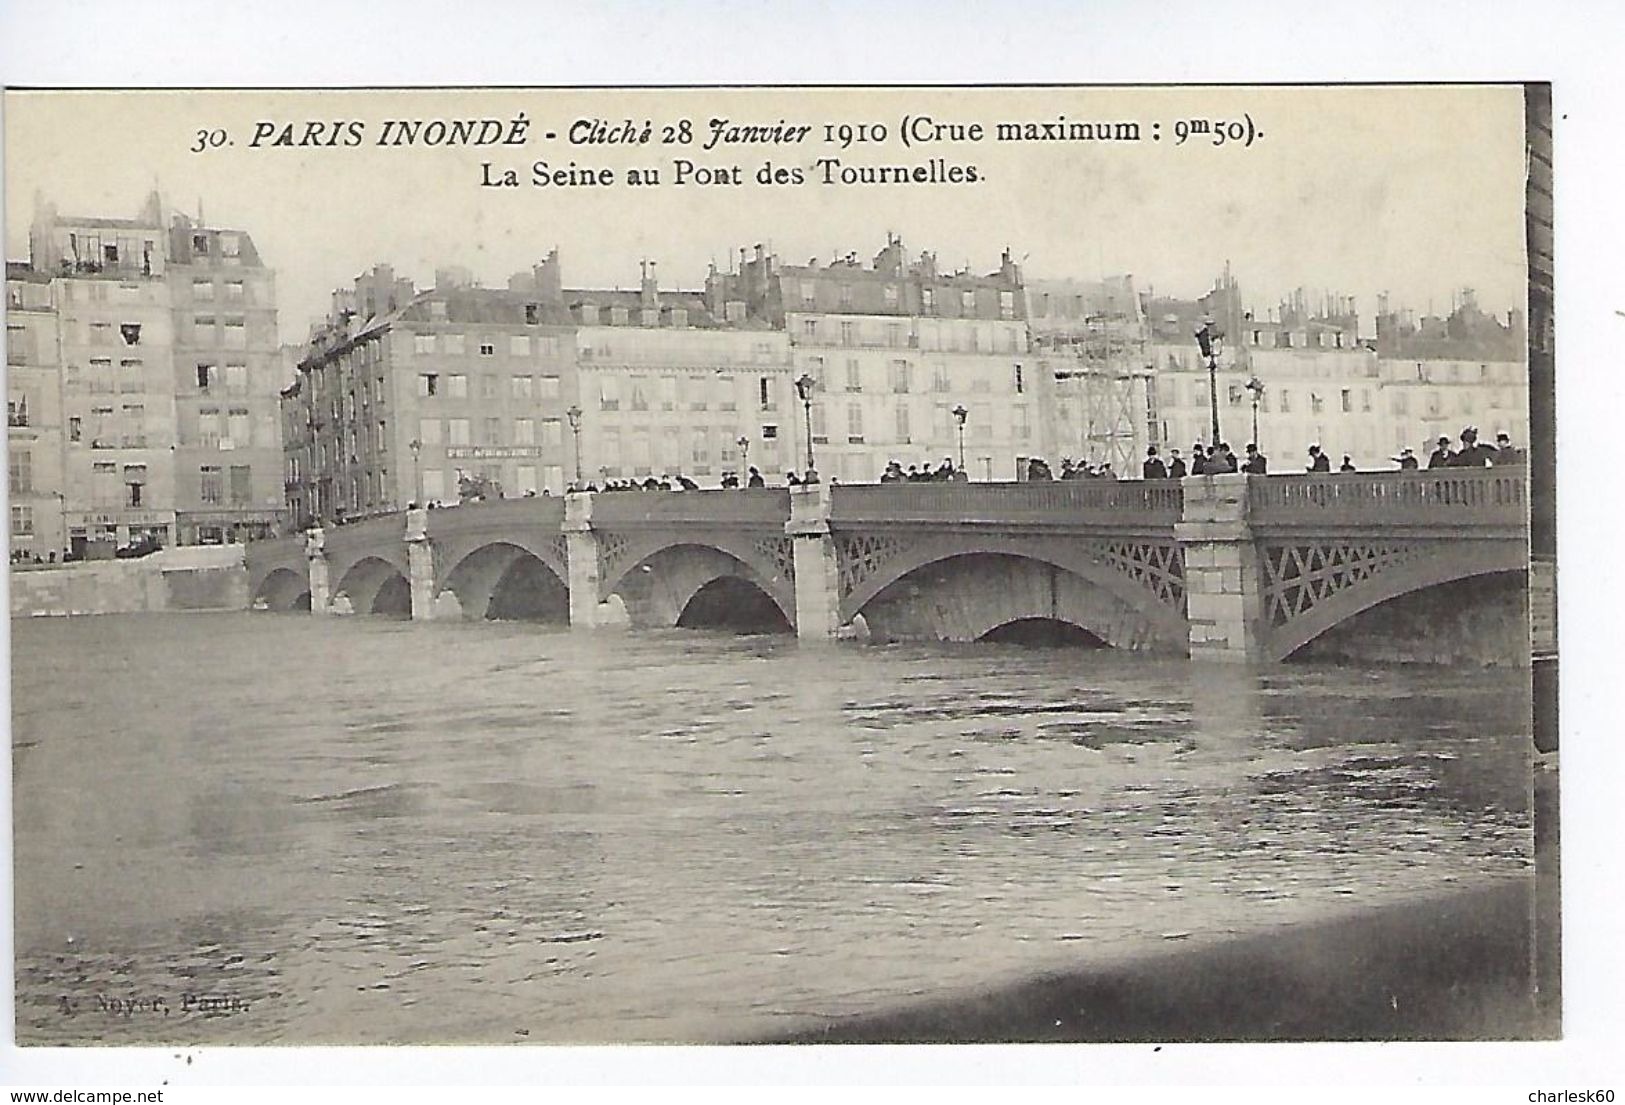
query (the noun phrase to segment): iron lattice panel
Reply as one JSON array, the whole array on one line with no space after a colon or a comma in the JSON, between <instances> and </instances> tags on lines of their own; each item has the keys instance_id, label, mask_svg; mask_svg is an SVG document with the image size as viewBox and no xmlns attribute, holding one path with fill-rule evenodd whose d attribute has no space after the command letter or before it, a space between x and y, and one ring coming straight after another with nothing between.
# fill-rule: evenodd
<instances>
[{"instance_id":1,"label":"iron lattice panel","mask_svg":"<svg viewBox=\"0 0 1625 1105\"><path fill-rule=\"evenodd\" d=\"M788 536L760 539L755 542L755 548L758 555L764 563L772 564L780 577L793 583L795 575L792 541Z\"/></svg>"},{"instance_id":2,"label":"iron lattice panel","mask_svg":"<svg viewBox=\"0 0 1625 1105\"><path fill-rule=\"evenodd\" d=\"M625 536L598 530L596 534L600 563L601 579L608 580L616 578L619 564L627 554L629 543Z\"/></svg>"},{"instance_id":3,"label":"iron lattice panel","mask_svg":"<svg viewBox=\"0 0 1625 1105\"><path fill-rule=\"evenodd\" d=\"M1097 559L1126 575L1138 585L1148 590L1164 605L1183 612L1185 600L1183 552L1176 542L1124 541L1096 542L1090 552Z\"/></svg>"},{"instance_id":4,"label":"iron lattice panel","mask_svg":"<svg viewBox=\"0 0 1625 1105\"><path fill-rule=\"evenodd\" d=\"M551 541L550 546L559 566L567 571L569 564L569 542L567 537L562 534Z\"/></svg>"},{"instance_id":5,"label":"iron lattice panel","mask_svg":"<svg viewBox=\"0 0 1625 1105\"><path fill-rule=\"evenodd\" d=\"M835 540L839 574L839 586L841 595L850 595L893 559L906 551L909 545L896 537L866 534L840 534Z\"/></svg>"},{"instance_id":6,"label":"iron lattice panel","mask_svg":"<svg viewBox=\"0 0 1625 1105\"><path fill-rule=\"evenodd\" d=\"M1413 558L1418 552L1417 546L1409 543L1339 539L1332 542L1268 543L1263 548L1265 615L1273 627L1283 626L1333 595L1364 582Z\"/></svg>"}]
</instances>

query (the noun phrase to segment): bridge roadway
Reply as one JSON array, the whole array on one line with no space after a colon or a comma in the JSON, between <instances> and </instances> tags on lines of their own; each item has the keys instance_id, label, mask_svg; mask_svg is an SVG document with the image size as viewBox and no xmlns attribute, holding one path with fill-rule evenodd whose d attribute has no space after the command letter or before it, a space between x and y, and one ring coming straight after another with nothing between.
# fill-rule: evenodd
<instances>
[{"instance_id":1,"label":"bridge roadway","mask_svg":"<svg viewBox=\"0 0 1625 1105\"><path fill-rule=\"evenodd\" d=\"M1003 625L1037 617L1070 623L1117 647L1227 660L1280 660L1341 621L1388 600L1468 577L1528 572L1527 470L1498 469L1255 477L1237 473L1170 481L896 484L723 491L582 493L404 512L252 544L247 549L251 595L273 609L392 614L417 618L538 617L587 628L623 620L634 626L676 626L697 599L768 602L802 638L840 637L859 619L879 636L973 640Z\"/></svg>"}]
</instances>

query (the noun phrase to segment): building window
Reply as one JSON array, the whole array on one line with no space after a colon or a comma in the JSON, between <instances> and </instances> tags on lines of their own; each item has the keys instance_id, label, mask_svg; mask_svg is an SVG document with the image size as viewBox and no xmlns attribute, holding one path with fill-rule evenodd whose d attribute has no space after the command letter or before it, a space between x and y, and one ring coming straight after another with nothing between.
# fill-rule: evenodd
<instances>
[{"instance_id":1,"label":"building window","mask_svg":"<svg viewBox=\"0 0 1625 1105\"><path fill-rule=\"evenodd\" d=\"M895 393L907 394L910 389L910 366L907 360L893 360L890 365L890 376L891 390Z\"/></svg>"},{"instance_id":2,"label":"building window","mask_svg":"<svg viewBox=\"0 0 1625 1105\"><path fill-rule=\"evenodd\" d=\"M922 309L924 314L930 315L935 313L934 293L933 289L926 288L922 290Z\"/></svg>"},{"instance_id":3,"label":"building window","mask_svg":"<svg viewBox=\"0 0 1625 1105\"><path fill-rule=\"evenodd\" d=\"M222 494L222 472L219 466L201 466L200 471L200 499L203 503L216 505L221 502Z\"/></svg>"},{"instance_id":4,"label":"building window","mask_svg":"<svg viewBox=\"0 0 1625 1105\"><path fill-rule=\"evenodd\" d=\"M907 444L911 442L910 411L907 403L899 403L895 409L896 441L901 444Z\"/></svg>"},{"instance_id":5,"label":"building window","mask_svg":"<svg viewBox=\"0 0 1625 1105\"><path fill-rule=\"evenodd\" d=\"M886 339L888 347L899 348L905 346L905 332L902 324L887 324L886 331Z\"/></svg>"},{"instance_id":6,"label":"building window","mask_svg":"<svg viewBox=\"0 0 1625 1105\"><path fill-rule=\"evenodd\" d=\"M517 375L510 378L510 393L512 398L523 399L532 399L534 394L534 378L529 375Z\"/></svg>"},{"instance_id":7,"label":"building window","mask_svg":"<svg viewBox=\"0 0 1625 1105\"><path fill-rule=\"evenodd\" d=\"M218 448L220 443L220 415L218 409L204 409L199 411L198 432L198 443L202 446L208 448Z\"/></svg>"},{"instance_id":8,"label":"building window","mask_svg":"<svg viewBox=\"0 0 1625 1105\"><path fill-rule=\"evenodd\" d=\"M541 376L539 380L539 397L545 399L557 399L560 394L560 378L556 376Z\"/></svg>"},{"instance_id":9,"label":"building window","mask_svg":"<svg viewBox=\"0 0 1625 1105\"><path fill-rule=\"evenodd\" d=\"M850 392L860 392L862 388L861 362L856 358L847 358L845 366L846 390Z\"/></svg>"},{"instance_id":10,"label":"building window","mask_svg":"<svg viewBox=\"0 0 1625 1105\"><path fill-rule=\"evenodd\" d=\"M470 420L466 418L456 418L448 420L449 445L458 446L465 446L471 444L470 437Z\"/></svg>"},{"instance_id":11,"label":"building window","mask_svg":"<svg viewBox=\"0 0 1625 1105\"><path fill-rule=\"evenodd\" d=\"M802 329L803 337L809 341L815 340L817 336L817 324L816 320L803 320Z\"/></svg>"},{"instance_id":12,"label":"building window","mask_svg":"<svg viewBox=\"0 0 1625 1105\"><path fill-rule=\"evenodd\" d=\"M1014 390L1016 394L1024 394L1024 381L1023 366L1018 364L1014 366Z\"/></svg>"},{"instance_id":13,"label":"building window","mask_svg":"<svg viewBox=\"0 0 1625 1105\"><path fill-rule=\"evenodd\" d=\"M442 439L441 430L442 422L438 419L421 419L419 426L419 442L423 445L439 445Z\"/></svg>"},{"instance_id":14,"label":"building window","mask_svg":"<svg viewBox=\"0 0 1625 1105\"><path fill-rule=\"evenodd\" d=\"M9 457L10 492L14 495L32 493L32 452L25 449L11 451Z\"/></svg>"},{"instance_id":15,"label":"building window","mask_svg":"<svg viewBox=\"0 0 1625 1105\"><path fill-rule=\"evenodd\" d=\"M249 412L245 409L232 409L228 416L228 435L234 447L247 447L252 445Z\"/></svg>"},{"instance_id":16,"label":"building window","mask_svg":"<svg viewBox=\"0 0 1625 1105\"><path fill-rule=\"evenodd\" d=\"M192 290L193 299L197 301L211 301L214 297L214 282L210 279L193 279Z\"/></svg>"},{"instance_id":17,"label":"building window","mask_svg":"<svg viewBox=\"0 0 1625 1105\"><path fill-rule=\"evenodd\" d=\"M661 409L665 411L672 411L676 409L678 404L678 381L676 377L668 376L660 378Z\"/></svg>"},{"instance_id":18,"label":"building window","mask_svg":"<svg viewBox=\"0 0 1625 1105\"><path fill-rule=\"evenodd\" d=\"M217 369L215 365L208 363L199 363L196 367L196 381L198 390L203 394L209 394L214 386L217 375Z\"/></svg>"},{"instance_id":19,"label":"building window","mask_svg":"<svg viewBox=\"0 0 1625 1105\"><path fill-rule=\"evenodd\" d=\"M510 356L525 357L530 356L532 350L531 339L528 335L515 335L510 337Z\"/></svg>"},{"instance_id":20,"label":"building window","mask_svg":"<svg viewBox=\"0 0 1625 1105\"><path fill-rule=\"evenodd\" d=\"M535 445L534 420L529 418L516 418L513 423L514 437L514 445L529 446Z\"/></svg>"},{"instance_id":21,"label":"building window","mask_svg":"<svg viewBox=\"0 0 1625 1105\"><path fill-rule=\"evenodd\" d=\"M445 475L442 469L425 469L422 474L422 491L423 499L427 502L441 502L445 496Z\"/></svg>"},{"instance_id":22,"label":"building window","mask_svg":"<svg viewBox=\"0 0 1625 1105\"><path fill-rule=\"evenodd\" d=\"M246 365L238 363L225 365L225 387L228 395L239 396L248 394L248 374Z\"/></svg>"},{"instance_id":23,"label":"building window","mask_svg":"<svg viewBox=\"0 0 1625 1105\"><path fill-rule=\"evenodd\" d=\"M224 287L226 302L242 302L246 299L245 292L245 283L240 280L227 280Z\"/></svg>"},{"instance_id":24,"label":"building window","mask_svg":"<svg viewBox=\"0 0 1625 1105\"><path fill-rule=\"evenodd\" d=\"M941 393L949 391L949 383L948 372L946 364L938 364L933 367L933 374L932 391Z\"/></svg>"},{"instance_id":25,"label":"building window","mask_svg":"<svg viewBox=\"0 0 1625 1105\"><path fill-rule=\"evenodd\" d=\"M495 343L485 342L480 344L479 349L479 354L484 357L495 356Z\"/></svg>"},{"instance_id":26,"label":"building window","mask_svg":"<svg viewBox=\"0 0 1625 1105\"><path fill-rule=\"evenodd\" d=\"M417 396L421 398L434 397L439 394L439 374L418 374Z\"/></svg>"},{"instance_id":27,"label":"building window","mask_svg":"<svg viewBox=\"0 0 1625 1105\"><path fill-rule=\"evenodd\" d=\"M70 442L82 442L82 419L78 416L73 416L68 419L69 429L69 438Z\"/></svg>"},{"instance_id":28,"label":"building window","mask_svg":"<svg viewBox=\"0 0 1625 1105\"><path fill-rule=\"evenodd\" d=\"M1000 291L1000 317L1007 320L1014 318L1014 293L1009 291Z\"/></svg>"},{"instance_id":29,"label":"building window","mask_svg":"<svg viewBox=\"0 0 1625 1105\"><path fill-rule=\"evenodd\" d=\"M773 410L777 407L771 388L771 379L766 376L759 378L759 391L760 409L764 411Z\"/></svg>"},{"instance_id":30,"label":"building window","mask_svg":"<svg viewBox=\"0 0 1625 1105\"><path fill-rule=\"evenodd\" d=\"M1346 388L1340 390L1340 399L1341 409L1343 413L1352 413L1353 407L1351 390Z\"/></svg>"},{"instance_id":31,"label":"building window","mask_svg":"<svg viewBox=\"0 0 1625 1105\"><path fill-rule=\"evenodd\" d=\"M822 404L814 404L810 409L811 432L814 443L827 443L827 435L825 410Z\"/></svg>"},{"instance_id":32,"label":"building window","mask_svg":"<svg viewBox=\"0 0 1625 1105\"><path fill-rule=\"evenodd\" d=\"M883 293L884 301L887 307L895 308L899 302L899 292L898 287L894 284L886 284L883 289Z\"/></svg>"},{"instance_id":33,"label":"building window","mask_svg":"<svg viewBox=\"0 0 1625 1105\"><path fill-rule=\"evenodd\" d=\"M447 376L447 395L451 398L462 399L468 397L468 376L459 374Z\"/></svg>"},{"instance_id":34,"label":"building window","mask_svg":"<svg viewBox=\"0 0 1625 1105\"><path fill-rule=\"evenodd\" d=\"M462 355L466 352L465 337L462 333L449 333L441 335L441 349L443 353L450 355Z\"/></svg>"},{"instance_id":35,"label":"building window","mask_svg":"<svg viewBox=\"0 0 1625 1105\"><path fill-rule=\"evenodd\" d=\"M1282 413L1291 413L1291 392L1283 388L1279 393L1279 406Z\"/></svg>"},{"instance_id":36,"label":"building window","mask_svg":"<svg viewBox=\"0 0 1625 1105\"><path fill-rule=\"evenodd\" d=\"M854 444L862 444L864 440L863 409L860 404L853 403L848 405L847 411L848 431L848 442Z\"/></svg>"},{"instance_id":37,"label":"building window","mask_svg":"<svg viewBox=\"0 0 1625 1105\"><path fill-rule=\"evenodd\" d=\"M498 383L498 378L495 374L481 374L480 380L481 388L481 397L485 399L495 399L499 396Z\"/></svg>"},{"instance_id":38,"label":"building window","mask_svg":"<svg viewBox=\"0 0 1625 1105\"><path fill-rule=\"evenodd\" d=\"M501 445L501 418L487 417L482 420L482 433L483 443L489 445Z\"/></svg>"},{"instance_id":39,"label":"building window","mask_svg":"<svg viewBox=\"0 0 1625 1105\"><path fill-rule=\"evenodd\" d=\"M1030 436L1030 425L1027 407L1023 405L1012 408L1012 419L1013 437L1018 441L1027 441Z\"/></svg>"},{"instance_id":40,"label":"building window","mask_svg":"<svg viewBox=\"0 0 1625 1105\"><path fill-rule=\"evenodd\" d=\"M224 324L223 333L223 347L230 349L246 349L246 327L243 319L227 319Z\"/></svg>"},{"instance_id":41,"label":"building window","mask_svg":"<svg viewBox=\"0 0 1625 1105\"><path fill-rule=\"evenodd\" d=\"M641 377L630 377L630 409L634 411L648 411L648 400L645 388L645 380Z\"/></svg>"},{"instance_id":42,"label":"building window","mask_svg":"<svg viewBox=\"0 0 1625 1105\"><path fill-rule=\"evenodd\" d=\"M961 292L961 310L967 316L974 314L975 308L975 292L971 290L965 290Z\"/></svg>"},{"instance_id":43,"label":"building window","mask_svg":"<svg viewBox=\"0 0 1625 1105\"><path fill-rule=\"evenodd\" d=\"M807 305L811 305L815 303L816 299L816 284L812 281L804 280L800 282L799 290L802 302Z\"/></svg>"},{"instance_id":44,"label":"building window","mask_svg":"<svg viewBox=\"0 0 1625 1105\"><path fill-rule=\"evenodd\" d=\"M34 532L33 512L31 506L19 505L12 505L11 510L11 533L13 537L31 537Z\"/></svg>"},{"instance_id":45,"label":"building window","mask_svg":"<svg viewBox=\"0 0 1625 1105\"><path fill-rule=\"evenodd\" d=\"M418 355L432 355L435 350L434 334L419 333L414 335L414 352Z\"/></svg>"}]
</instances>

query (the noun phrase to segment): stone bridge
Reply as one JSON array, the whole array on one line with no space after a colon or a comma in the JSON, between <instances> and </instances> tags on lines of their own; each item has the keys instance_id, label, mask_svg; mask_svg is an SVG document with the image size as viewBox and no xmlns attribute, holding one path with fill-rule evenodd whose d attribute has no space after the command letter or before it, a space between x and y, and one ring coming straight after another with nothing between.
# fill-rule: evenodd
<instances>
[{"instance_id":1,"label":"stone bridge","mask_svg":"<svg viewBox=\"0 0 1625 1105\"><path fill-rule=\"evenodd\" d=\"M248 550L251 594L269 608L439 618L535 618L589 628L619 621L650 627L693 623L708 611L746 609L805 638L840 637L860 622L878 637L971 640L1026 620L1068 623L1115 647L1233 660L1280 660L1333 627L1392 599L1462 579L1528 571L1526 471L1504 468L1379 474L1193 477L1180 481L901 484L673 493L583 493L416 511L254 544Z\"/></svg>"}]
</instances>

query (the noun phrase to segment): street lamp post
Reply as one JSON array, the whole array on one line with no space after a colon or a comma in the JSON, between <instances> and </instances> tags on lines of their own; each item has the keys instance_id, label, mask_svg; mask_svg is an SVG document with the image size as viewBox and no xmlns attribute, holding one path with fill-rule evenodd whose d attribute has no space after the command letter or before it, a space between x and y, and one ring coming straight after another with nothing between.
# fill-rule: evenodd
<instances>
[{"instance_id":1,"label":"street lamp post","mask_svg":"<svg viewBox=\"0 0 1625 1105\"><path fill-rule=\"evenodd\" d=\"M743 433L737 440L742 456L741 462L742 476L745 477L742 481L741 486L748 486L748 477L749 471L748 460L748 456L750 441Z\"/></svg>"},{"instance_id":2,"label":"street lamp post","mask_svg":"<svg viewBox=\"0 0 1625 1105\"><path fill-rule=\"evenodd\" d=\"M1207 318L1202 327L1194 333L1202 356L1207 360L1210 379L1211 436L1210 446L1217 446L1220 440L1219 410L1217 396L1217 365L1222 335L1211 318Z\"/></svg>"},{"instance_id":3,"label":"street lamp post","mask_svg":"<svg viewBox=\"0 0 1625 1105\"><path fill-rule=\"evenodd\" d=\"M414 506L421 505L422 495L420 469L420 455L422 448L422 442L418 439L414 439L409 442L408 447L411 453L413 462L413 475L414 479L412 495L412 502Z\"/></svg>"},{"instance_id":4,"label":"street lamp post","mask_svg":"<svg viewBox=\"0 0 1625 1105\"><path fill-rule=\"evenodd\" d=\"M565 412L573 435L574 453L574 471L572 483L573 490L582 490L582 464L580 427L583 411L579 406L573 405Z\"/></svg>"},{"instance_id":5,"label":"street lamp post","mask_svg":"<svg viewBox=\"0 0 1625 1105\"><path fill-rule=\"evenodd\" d=\"M1252 442L1261 447L1259 440L1258 419L1259 404L1265 389L1265 384L1254 374L1244 385L1251 394L1252 412Z\"/></svg>"},{"instance_id":6,"label":"street lamp post","mask_svg":"<svg viewBox=\"0 0 1625 1105\"><path fill-rule=\"evenodd\" d=\"M806 467L809 472L814 471L814 461L810 411L811 407L811 399L815 386L815 381L810 374L804 374L794 382L797 394L803 404L806 436Z\"/></svg>"},{"instance_id":7,"label":"street lamp post","mask_svg":"<svg viewBox=\"0 0 1625 1105\"><path fill-rule=\"evenodd\" d=\"M963 404L959 404L951 411L957 422L959 470L965 472L965 461L964 438L966 421L969 413Z\"/></svg>"}]
</instances>

